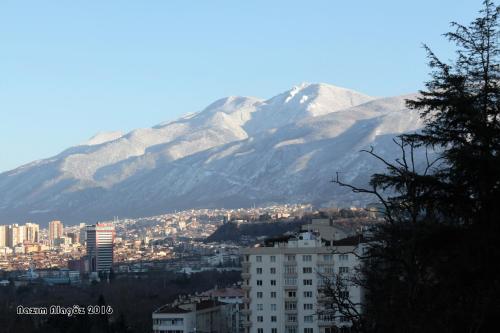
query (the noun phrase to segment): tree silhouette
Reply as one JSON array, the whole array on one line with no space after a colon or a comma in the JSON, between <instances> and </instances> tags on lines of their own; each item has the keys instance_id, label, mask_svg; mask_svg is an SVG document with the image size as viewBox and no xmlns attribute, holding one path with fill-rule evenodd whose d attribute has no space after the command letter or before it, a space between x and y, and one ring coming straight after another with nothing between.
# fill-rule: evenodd
<instances>
[{"instance_id":1,"label":"tree silhouette","mask_svg":"<svg viewBox=\"0 0 500 333\"><path fill-rule=\"evenodd\" d=\"M497 244L500 237L500 109L498 27L499 7L486 0L478 18L467 27L453 21L454 31L444 35L458 47L456 61L450 64L442 62L426 45L432 71L430 80L418 99L406 102L409 107L420 110L426 125L421 132L401 136L393 141L401 148L401 157L393 162L384 160L372 150L365 151L385 165L387 172L373 175L368 189L358 188L345 183L337 176L333 183L351 188L354 192L374 194L383 205L386 222L374 229L370 235L368 251L362 259L364 265L356 278L357 283L365 289L366 295L361 316L351 318L354 331L367 332L489 332L495 330L499 313L500 279L494 263L500 262L500 251ZM415 153L422 150L427 158L424 168L419 168L415 162ZM334 279L329 295L343 286ZM332 297L335 306L349 306Z\"/></svg>"}]
</instances>

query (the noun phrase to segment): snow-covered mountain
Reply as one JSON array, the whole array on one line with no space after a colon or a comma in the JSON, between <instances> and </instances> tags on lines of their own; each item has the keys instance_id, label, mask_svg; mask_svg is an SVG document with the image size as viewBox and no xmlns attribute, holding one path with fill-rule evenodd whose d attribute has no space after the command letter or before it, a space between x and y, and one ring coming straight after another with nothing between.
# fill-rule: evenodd
<instances>
[{"instance_id":1,"label":"snow-covered mountain","mask_svg":"<svg viewBox=\"0 0 500 333\"><path fill-rule=\"evenodd\" d=\"M143 216L178 209L201 207L238 207L256 204L299 202L350 204L360 198L345 190L332 185L329 181L336 171L343 172L344 179L362 185L373 172L381 170L382 166L367 155L358 153L360 149L373 145L378 152L389 158L397 157L397 151L391 140L397 134L416 130L423 125L417 113L405 108L405 100L412 95L387 98L374 98L351 90L324 84L302 84L267 100L250 97L228 97L216 101L203 110L150 128L138 129L125 134L120 132L100 133L83 143L70 148L51 158L40 160L0 174L0 223L20 222L27 219L42 222L57 218L68 222L93 221L117 216Z\"/></svg>"}]
</instances>

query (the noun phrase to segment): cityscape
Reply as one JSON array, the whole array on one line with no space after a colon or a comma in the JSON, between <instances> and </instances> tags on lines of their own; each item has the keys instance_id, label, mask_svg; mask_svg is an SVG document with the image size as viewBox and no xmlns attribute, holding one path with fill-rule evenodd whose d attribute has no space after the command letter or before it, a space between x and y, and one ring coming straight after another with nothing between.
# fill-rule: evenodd
<instances>
[{"instance_id":1,"label":"cityscape","mask_svg":"<svg viewBox=\"0 0 500 333\"><path fill-rule=\"evenodd\" d=\"M27 6L7 1L0 12L0 37L5 47L0 58L0 108L2 112L0 175L0 333L484 333L496 332L500 315L500 245L500 5L495 0L398 2L390 0L371 2L294 1L210 2L161 1L131 2L90 0L84 3L32 2Z\"/></svg>"},{"instance_id":2,"label":"cityscape","mask_svg":"<svg viewBox=\"0 0 500 333\"><path fill-rule=\"evenodd\" d=\"M243 279L230 286L220 288L216 286L197 295L179 299L170 304L166 304L152 311L152 332L179 330L186 332L195 329L204 331L247 332L253 320L270 325L277 322L279 314L284 313L277 306L278 291L256 292L265 281L268 290L279 290L279 297L289 300L285 304L286 316L278 320L287 323L287 333L300 331L298 316L303 316L312 324L319 295L315 292L324 280L314 278L316 272L328 274L337 271L347 274L359 265L352 251L362 251L362 230L382 220L377 210L356 208L313 211L311 205L279 205L268 207L244 209L212 209L193 210L136 219L117 219L88 225L84 223L67 227L59 220L50 221L47 229L40 229L40 225L29 222L24 225L6 225L0 227L2 256L1 266L3 278L0 285L6 287L12 284L19 287L37 284L52 286L63 285L77 286L101 282L110 283L110 274L113 279L136 274L166 271L189 275L211 270L236 272ZM238 240L222 239L206 242L208 238L229 224L257 229L261 226L290 228L284 235L270 241L267 235L247 234ZM310 303L301 304L297 298L297 292L308 296ZM329 325L337 319L324 313L322 321ZM277 313L264 321L263 308ZM262 280L249 279L253 271L262 276ZM350 292L359 302L360 294L359 288ZM266 246L256 248L250 246L263 241ZM255 304L250 303L251 298L262 300ZM28 313L29 309L21 308L17 312ZM56 310L46 310L52 314Z\"/></svg>"}]
</instances>

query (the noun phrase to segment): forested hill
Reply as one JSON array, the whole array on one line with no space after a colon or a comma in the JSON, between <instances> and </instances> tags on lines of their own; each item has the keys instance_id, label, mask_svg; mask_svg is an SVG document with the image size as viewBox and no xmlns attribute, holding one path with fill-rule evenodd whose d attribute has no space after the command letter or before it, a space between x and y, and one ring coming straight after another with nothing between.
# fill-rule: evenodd
<instances>
[{"instance_id":1,"label":"forested hill","mask_svg":"<svg viewBox=\"0 0 500 333\"><path fill-rule=\"evenodd\" d=\"M239 223L230 222L221 226L211 235L206 240L206 242L217 242L228 241L241 242L242 237L255 238L263 236L270 237L279 236L289 231L298 231L301 225L308 223L306 219L301 220L285 221L273 222Z\"/></svg>"}]
</instances>

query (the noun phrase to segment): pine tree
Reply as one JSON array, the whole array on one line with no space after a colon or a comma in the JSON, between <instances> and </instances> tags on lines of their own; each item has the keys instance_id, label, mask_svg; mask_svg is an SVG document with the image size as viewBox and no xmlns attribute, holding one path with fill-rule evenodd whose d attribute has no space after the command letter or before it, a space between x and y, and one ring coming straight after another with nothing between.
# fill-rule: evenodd
<instances>
[{"instance_id":1,"label":"pine tree","mask_svg":"<svg viewBox=\"0 0 500 333\"><path fill-rule=\"evenodd\" d=\"M432 71L431 77L420 97L407 103L410 108L418 109L425 120L425 128L419 133L401 136L395 142L401 149L401 157L394 162L383 160L373 150L367 151L386 165L388 172L371 176L370 189L360 189L341 182L338 178L335 182L359 192L375 194L385 206L386 223L374 230L370 250L364 258L364 267L357 281L367 290L363 314L353 325L361 332L495 332L497 317L500 312L500 277L496 271L500 256L500 143L499 31L498 22L499 7L490 0L486 0L479 17L468 26L452 23L454 31L444 35L458 47L456 61L450 64L444 63L426 46ZM424 171L417 168L413 157L416 149L434 150L440 156L434 160L428 159Z\"/></svg>"}]
</instances>

